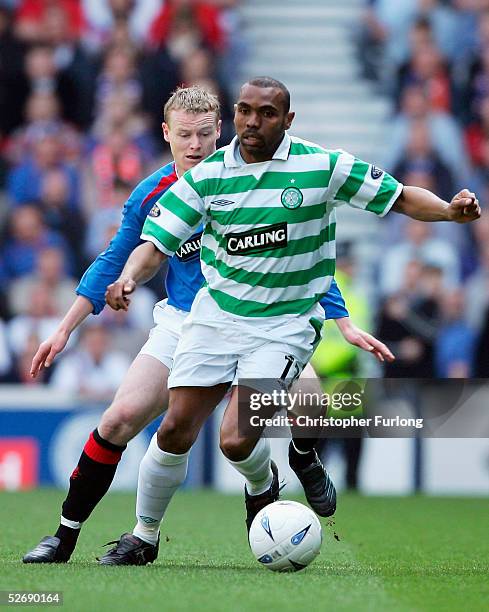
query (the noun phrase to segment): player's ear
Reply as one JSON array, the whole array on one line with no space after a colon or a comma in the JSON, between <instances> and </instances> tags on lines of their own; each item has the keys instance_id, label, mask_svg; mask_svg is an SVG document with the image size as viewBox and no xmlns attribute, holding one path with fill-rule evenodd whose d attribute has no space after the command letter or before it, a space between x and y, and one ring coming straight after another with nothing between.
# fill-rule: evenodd
<instances>
[{"instance_id":1,"label":"player's ear","mask_svg":"<svg viewBox=\"0 0 489 612\"><path fill-rule=\"evenodd\" d=\"M295 117L295 112L288 112L286 117L285 128L285 129L289 129Z\"/></svg>"},{"instance_id":2,"label":"player's ear","mask_svg":"<svg viewBox=\"0 0 489 612\"><path fill-rule=\"evenodd\" d=\"M164 139L167 142L169 142L169 127L167 123L163 122L162 124L162 128Z\"/></svg>"},{"instance_id":3,"label":"player's ear","mask_svg":"<svg viewBox=\"0 0 489 612\"><path fill-rule=\"evenodd\" d=\"M222 122L222 120L218 120L217 125L216 131L217 137L217 139L220 138L221 134Z\"/></svg>"}]
</instances>

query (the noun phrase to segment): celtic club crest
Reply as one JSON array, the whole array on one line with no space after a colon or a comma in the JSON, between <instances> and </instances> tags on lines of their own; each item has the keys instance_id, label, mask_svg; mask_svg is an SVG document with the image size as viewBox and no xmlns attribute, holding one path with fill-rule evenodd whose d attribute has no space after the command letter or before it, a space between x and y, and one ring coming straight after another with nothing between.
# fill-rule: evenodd
<instances>
[{"instance_id":1,"label":"celtic club crest","mask_svg":"<svg viewBox=\"0 0 489 612\"><path fill-rule=\"evenodd\" d=\"M303 202L303 194L298 188L294 187L288 187L282 192L281 197L281 202L284 207L288 209L295 209L301 206Z\"/></svg>"}]
</instances>

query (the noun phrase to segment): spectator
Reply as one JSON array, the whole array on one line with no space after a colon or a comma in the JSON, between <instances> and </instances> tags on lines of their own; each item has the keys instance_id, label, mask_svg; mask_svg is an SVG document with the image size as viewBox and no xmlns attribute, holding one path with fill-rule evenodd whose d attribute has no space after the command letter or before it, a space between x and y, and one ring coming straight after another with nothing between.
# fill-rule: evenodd
<instances>
[{"instance_id":1,"label":"spectator","mask_svg":"<svg viewBox=\"0 0 489 612\"><path fill-rule=\"evenodd\" d=\"M405 61L408 55L409 44L408 43L408 28L414 22L417 11L417 0L399 0L394 3L390 0L374 0L370 2L371 8L367 14L367 28L374 40L380 42L383 46L384 51L388 64L399 66Z\"/></svg>"},{"instance_id":2,"label":"spectator","mask_svg":"<svg viewBox=\"0 0 489 612\"><path fill-rule=\"evenodd\" d=\"M481 143L480 149L481 163L474 170L471 177L471 185L480 193L486 192L487 185L489 185L489 138L484 138Z\"/></svg>"},{"instance_id":3,"label":"spectator","mask_svg":"<svg viewBox=\"0 0 489 612\"><path fill-rule=\"evenodd\" d=\"M25 95L25 83L23 77L23 70L25 47L12 33L12 11L0 5L0 56L2 60L0 64L0 138L8 134L22 123L22 104L18 103Z\"/></svg>"},{"instance_id":4,"label":"spectator","mask_svg":"<svg viewBox=\"0 0 489 612\"><path fill-rule=\"evenodd\" d=\"M489 40L489 31L487 27L489 24L483 25L481 20L482 16L487 10L488 6L486 0L451 0L451 4L457 11L457 47L459 51L459 57L464 59L479 46L479 49L483 47L485 41Z\"/></svg>"},{"instance_id":5,"label":"spectator","mask_svg":"<svg viewBox=\"0 0 489 612\"><path fill-rule=\"evenodd\" d=\"M15 210L10 219L10 236L6 241L1 253L6 280L12 280L33 273L38 265L38 260L42 251L48 247L56 247L62 250L67 273L72 270L71 257L64 239L58 234L47 228L42 219L41 213L38 207L31 205L25 205Z\"/></svg>"},{"instance_id":6,"label":"spectator","mask_svg":"<svg viewBox=\"0 0 489 612\"><path fill-rule=\"evenodd\" d=\"M470 51L474 53L476 52L480 53L482 49L489 45L489 7L481 7L481 10L477 16L472 11L472 16L471 33L476 32L475 40L473 36L469 36L463 42L472 44L471 45ZM460 10L458 16L459 28L463 19L461 19L464 6L456 7ZM459 5L467 4L467 0L455 0L455 4L461 4Z\"/></svg>"},{"instance_id":7,"label":"spectator","mask_svg":"<svg viewBox=\"0 0 489 612\"><path fill-rule=\"evenodd\" d=\"M379 276L381 291L384 295L393 295L401 289L405 272L409 262L418 261L426 265L436 266L442 271L443 283L446 288L456 288L460 281L460 263L458 254L450 242L432 237L432 228L430 224L410 219L405 226L405 237L403 241L386 250L381 262Z\"/></svg>"},{"instance_id":8,"label":"spectator","mask_svg":"<svg viewBox=\"0 0 489 612\"><path fill-rule=\"evenodd\" d=\"M489 46L481 51L477 65L474 67L470 82L468 86L469 92L468 107L470 111L470 118L477 117L481 112L481 106L484 98L489 95Z\"/></svg>"},{"instance_id":9,"label":"spectator","mask_svg":"<svg viewBox=\"0 0 489 612\"><path fill-rule=\"evenodd\" d=\"M10 289L10 309L13 314L18 315L26 314L29 310L29 300L37 285L41 283L44 289L49 290L51 297L54 302L54 309L56 313L62 313L67 311L73 302L74 291L77 285L76 280L66 275L63 252L59 248L49 247L40 252L36 269L33 274L21 277L13 282Z\"/></svg>"},{"instance_id":10,"label":"spectator","mask_svg":"<svg viewBox=\"0 0 489 612\"><path fill-rule=\"evenodd\" d=\"M32 360L40 344L41 340L37 333L33 331L28 337L22 350L15 360L12 371L8 378L8 382L13 383L31 386L39 386L45 384L49 379L51 371L48 369L43 369L35 379L30 374Z\"/></svg>"},{"instance_id":11,"label":"spectator","mask_svg":"<svg viewBox=\"0 0 489 612\"><path fill-rule=\"evenodd\" d=\"M83 15L81 10L80 3L76 0L20 0L16 15L16 22L15 26L17 37L30 43L35 43L43 40L45 33L43 26L47 13L53 8L60 9L66 14L70 35L76 39L81 35L83 28Z\"/></svg>"},{"instance_id":12,"label":"spectator","mask_svg":"<svg viewBox=\"0 0 489 612\"><path fill-rule=\"evenodd\" d=\"M145 172L145 154L135 143L130 140L125 128L121 127L113 130L97 143L91 152L86 162L85 183L85 213L92 215L95 209L118 207L122 204L117 198L116 186L120 181L133 187L142 179Z\"/></svg>"},{"instance_id":13,"label":"spectator","mask_svg":"<svg viewBox=\"0 0 489 612\"><path fill-rule=\"evenodd\" d=\"M61 151L60 155L65 162L78 163L81 152L81 139L79 134L73 127L61 120L59 102L53 91L34 91L26 100L25 115L26 123L12 134L8 148L9 161L14 164L18 164L28 157L37 141L45 135L55 134L59 136Z\"/></svg>"},{"instance_id":14,"label":"spectator","mask_svg":"<svg viewBox=\"0 0 489 612\"><path fill-rule=\"evenodd\" d=\"M477 342L475 356L475 361L474 376L477 378L489 378L489 352L487 347L489 346L489 308L483 313L483 321L481 331Z\"/></svg>"},{"instance_id":15,"label":"spectator","mask_svg":"<svg viewBox=\"0 0 489 612\"><path fill-rule=\"evenodd\" d=\"M60 170L66 177L69 187L69 203L70 209L77 210L79 203L79 177L77 168L65 162L62 156L62 142L59 135L55 132L41 135L33 144L32 156L25 157L8 175L8 193L14 204L22 204L39 200L41 196L43 180L48 172L52 170Z\"/></svg>"},{"instance_id":16,"label":"spectator","mask_svg":"<svg viewBox=\"0 0 489 612\"><path fill-rule=\"evenodd\" d=\"M324 337L319 344L313 356L311 362L320 377L347 378L361 373L361 364L359 360L359 349L345 342L342 335L333 321L325 321ZM372 326L370 307L365 295L356 285L354 277L355 267L351 245L346 243L338 246L337 262L335 276L352 319L363 329L367 330Z\"/></svg>"},{"instance_id":17,"label":"spectator","mask_svg":"<svg viewBox=\"0 0 489 612\"><path fill-rule=\"evenodd\" d=\"M164 0L81 0L84 15L87 25L87 31L84 37L85 42L92 51L99 51L108 45L109 41L113 40L113 32L121 23L126 25L131 41L139 47L143 47L148 38L150 26L161 9Z\"/></svg>"},{"instance_id":18,"label":"spectator","mask_svg":"<svg viewBox=\"0 0 489 612\"><path fill-rule=\"evenodd\" d=\"M126 47L113 47L108 50L104 58L102 71L98 77L95 92L96 109L97 114L105 104L108 97L123 96L132 110L137 109L142 101L142 86L136 71L136 64L134 55L131 49Z\"/></svg>"},{"instance_id":19,"label":"spectator","mask_svg":"<svg viewBox=\"0 0 489 612\"><path fill-rule=\"evenodd\" d=\"M480 266L468 280L466 287L466 313L467 321L473 331L479 333L484 323L484 319L486 311L489 306L489 243L481 244L481 253Z\"/></svg>"},{"instance_id":20,"label":"spectator","mask_svg":"<svg viewBox=\"0 0 489 612\"><path fill-rule=\"evenodd\" d=\"M243 44L236 7L241 0L9 0L10 9L0 8L0 185L6 188L0 195L0 220L2 235L0 251L0 348L0 379L30 384L29 365L36 347L73 297L73 288L86 263L102 250L120 222L121 206L140 179L149 171L161 164L159 148L166 146L161 136L161 106L180 82L199 83L214 91L221 100L223 125L221 143L226 145L234 133L228 88L242 54ZM155 296L164 297L164 273L160 271L147 288L140 288L129 313L104 312L99 320L110 332L115 347L132 356L151 326ZM15 359L9 359L10 346L2 350L2 327L15 349Z\"/></svg>"},{"instance_id":21,"label":"spectator","mask_svg":"<svg viewBox=\"0 0 489 612\"><path fill-rule=\"evenodd\" d=\"M88 225L84 249L86 257L91 260L96 258L98 254L104 250L116 232L120 224L123 203L128 199L132 191L132 185L120 180L116 180L114 184L114 199L115 205L110 208L104 208L94 211L90 216L90 221Z\"/></svg>"},{"instance_id":22,"label":"spectator","mask_svg":"<svg viewBox=\"0 0 489 612\"><path fill-rule=\"evenodd\" d=\"M165 48L153 49L144 54L141 60L139 68L143 90L143 97L142 106L145 112L149 115L151 123L150 126L155 145L160 149L169 150L161 136L161 111L162 101L167 100L180 83L178 72L178 65ZM154 78L157 73L158 78Z\"/></svg>"},{"instance_id":23,"label":"spectator","mask_svg":"<svg viewBox=\"0 0 489 612\"><path fill-rule=\"evenodd\" d=\"M435 42L431 25L428 16L424 16L418 15L416 19L409 29L408 31L409 41L409 53L406 59L406 64L409 64L410 59L420 50L433 45L437 46ZM423 0L419 0L419 3L422 4Z\"/></svg>"},{"instance_id":24,"label":"spectator","mask_svg":"<svg viewBox=\"0 0 489 612\"><path fill-rule=\"evenodd\" d=\"M484 245L489 244L489 215L483 214L476 225L472 228L472 232L475 243L476 250L480 253L482 253ZM482 197L482 201L489 202L489 184L487 184L485 190L481 192Z\"/></svg>"},{"instance_id":25,"label":"spectator","mask_svg":"<svg viewBox=\"0 0 489 612\"><path fill-rule=\"evenodd\" d=\"M456 59L462 51L465 55L466 51L460 47L467 44L459 35L458 29L459 21L458 16L454 8L441 0L419 0L419 16L424 17L429 25L431 30L434 41L444 56L451 60Z\"/></svg>"},{"instance_id":26,"label":"spectator","mask_svg":"<svg viewBox=\"0 0 489 612\"><path fill-rule=\"evenodd\" d=\"M460 7L458 13L458 20L459 34L457 39L462 45L462 49L455 61L453 73L454 83L458 96L456 112L458 116L466 123L474 122L475 116L471 104L472 85L476 74L481 70L482 63L481 57L485 49L489 48L489 10L485 10L477 17L474 12L465 11ZM468 0L456 0L456 4L465 4Z\"/></svg>"},{"instance_id":27,"label":"spectator","mask_svg":"<svg viewBox=\"0 0 489 612\"><path fill-rule=\"evenodd\" d=\"M53 388L65 390L91 401L109 401L119 386L130 364L130 359L124 353L112 351L110 347L110 337L106 329L99 324L92 324L84 327L81 333L80 347L69 354L63 354L60 358L51 379L50 383Z\"/></svg>"},{"instance_id":28,"label":"spectator","mask_svg":"<svg viewBox=\"0 0 489 612\"><path fill-rule=\"evenodd\" d=\"M219 80L213 56L210 52L201 47L187 54L180 64L181 81L185 86L198 85L205 88L215 94L219 99L221 107L221 119L223 124L221 130L221 142L226 143L230 141L234 135L234 130L232 106L229 94L225 86Z\"/></svg>"},{"instance_id":29,"label":"spectator","mask_svg":"<svg viewBox=\"0 0 489 612\"><path fill-rule=\"evenodd\" d=\"M90 149L110 132L124 130L129 139L141 149L147 159L154 158L155 146L152 135L149 130L149 124L143 114L133 109L131 100L124 95L120 95L115 93L107 96L102 107L100 109L92 128L90 136L91 140ZM161 139L161 124L160 126L160 141Z\"/></svg>"},{"instance_id":30,"label":"spectator","mask_svg":"<svg viewBox=\"0 0 489 612\"><path fill-rule=\"evenodd\" d=\"M435 347L436 376L440 378L468 378L472 376L475 344L475 334L464 319L464 293L460 288L444 295L441 302L442 318L441 325L436 338Z\"/></svg>"},{"instance_id":31,"label":"spectator","mask_svg":"<svg viewBox=\"0 0 489 612\"><path fill-rule=\"evenodd\" d=\"M477 119L470 124L466 131L466 139L467 149L470 155L472 164L476 167L482 167L487 165L488 157L485 150L489 141L489 94L481 99L477 114Z\"/></svg>"},{"instance_id":32,"label":"spectator","mask_svg":"<svg viewBox=\"0 0 489 612\"><path fill-rule=\"evenodd\" d=\"M398 90L401 94L406 85L414 83L422 86L427 93L429 101L430 108L436 111L445 112L450 112L452 103L451 94L451 87L447 65L439 49L433 44L425 43L415 50L401 76Z\"/></svg>"},{"instance_id":33,"label":"spectator","mask_svg":"<svg viewBox=\"0 0 489 612\"><path fill-rule=\"evenodd\" d=\"M23 109L27 98L32 93L41 91L53 94L60 100L61 88L54 57L54 52L48 45L42 44L36 44L29 49L25 56L24 69L24 95L17 101ZM70 92L64 92L64 100L69 96Z\"/></svg>"},{"instance_id":34,"label":"spectator","mask_svg":"<svg viewBox=\"0 0 489 612\"><path fill-rule=\"evenodd\" d=\"M193 85L198 81L207 79L211 80L215 80L215 70L211 53L201 46L192 50L183 58L180 64L180 70L182 82L187 86Z\"/></svg>"},{"instance_id":35,"label":"spectator","mask_svg":"<svg viewBox=\"0 0 489 612\"><path fill-rule=\"evenodd\" d=\"M70 26L69 15L63 6L55 3L46 10L42 22L43 40L53 51L53 59L57 72L60 98L63 109L63 118L81 128L87 128L92 120L93 108L93 94L95 75L95 65L80 43L76 34Z\"/></svg>"},{"instance_id":36,"label":"spectator","mask_svg":"<svg viewBox=\"0 0 489 612\"><path fill-rule=\"evenodd\" d=\"M56 71L56 65L54 61L54 51L47 45L38 44L30 48L25 58L25 63L24 70L30 86L30 91L47 91L51 92L56 91L58 85Z\"/></svg>"},{"instance_id":37,"label":"spectator","mask_svg":"<svg viewBox=\"0 0 489 612\"><path fill-rule=\"evenodd\" d=\"M8 322L7 327L9 342L11 348L13 352L17 357L23 354L31 339L34 335L39 343L53 333L57 326L59 317L61 313L57 308L56 302L49 286L43 282L36 282L31 286L26 298L25 312L14 317Z\"/></svg>"},{"instance_id":38,"label":"spectator","mask_svg":"<svg viewBox=\"0 0 489 612\"><path fill-rule=\"evenodd\" d=\"M226 49L225 53L220 53L217 59L217 68L221 82L229 84L233 83L235 79L236 68L248 54L248 47L246 37L246 31L241 13L237 8L239 4L240 0L214 0L214 4L220 7L220 18L219 22L222 29L224 38L226 41Z\"/></svg>"},{"instance_id":39,"label":"spectator","mask_svg":"<svg viewBox=\"0 0 489 612\"><path fill-rule=\"evenodd\" d=\"M398 174L402 179L403 183L427 189L435 192L439 187L439 195L446 200L450 200L454 194L452 178L444 165L435 157L433 158L408 160L404 167L398 168L403 171ZM468 248L469 241L467 235L466 228L457 224L438 223L431 225L432 237L448 243L456 250L458 258L462 250ZM408 219L403 216L393 215L386 225L386 232L390 233L391 243L402 237L403 229L408 224ZM463 279L462 268L460 269L460 278ZM400 230L393 232L397 225Z\"/></svg>"},{"instance_id":40,"label":"spectator","mask_svg":"<svg viewBox=\"0 0 489 612\"><path fill-rule=\"evenodd\" d=\"M465 186L470 173L461 130L452 116L447 113L430 109L428 97L422 86L418 84L413 84L406 87L402 93L400 113L393 120L391 124L390 135L385 154L384 165L387 169L393 170L400 161L408 142L413 122L418 121L425 121L430 133L430 140L435 153L439 156L440 160L448 166L456 183L456 189L460 189Z\"/></svg>"},{"instance_id":41,"label":"spectator","mask_svg":"<svg viewBox=\"0 0 489 612\"><path fill-rule=\"evenodd\" d=\"M171 56L177 60L181 60L189 53L203 44L209 49L218 54L224 51L225 45L224 31L220 19L220 12L217 6L210 2L203 2L199 0L166 0L159 14L153 22L149 35L150 44L154 46L166 46Z\"/></svg>"},{"instance_id":42,"label":"spectator","mask_svg":"<svg viewBox=\"0 0 489 612\"><path fill-rule=\"evenodd\" d=\"M71 208L69 202L69 186L66 174L60 168L47 171L43 178L41 189L40 207L46 224L50 229L61 235L69 246L76 272L82 274L85 264L83 249L85 234L85 221L80 212Z\"/></svg>"},{"instance_id":43,"label":"spectator","mask_svg":"<svg viewBox=\"0 0 489 612\"><path fill-rule=\"evenodd\" d=\"M434 376L433 344L436 338L438 321L438 300L441 288L441 269L430 267L425 267L418 262L410 261L401 276L403 282L398 292L387 298L380 310L377 336L389 346L396 356L394 363L386 363L384 367L385 377L429 378Z\"/></svg>"},{"instance_id":44,"label":"spectator","mask_svg":"<svg viewBox=\"0 0 489 612\"><path fill-rule=\"evenodd\" d=\"M404 156L400 161L394 172L395 176L405 177L408 173L417 173L425 176L424 178L413 183L413 177L404 178L405 184L412 184L432 190L443 199L450 200L454 192L454 182L450 172L434 148L427 122L423 119L418 119L411 122L411 128Z\"/></svg>"}]
</instances>

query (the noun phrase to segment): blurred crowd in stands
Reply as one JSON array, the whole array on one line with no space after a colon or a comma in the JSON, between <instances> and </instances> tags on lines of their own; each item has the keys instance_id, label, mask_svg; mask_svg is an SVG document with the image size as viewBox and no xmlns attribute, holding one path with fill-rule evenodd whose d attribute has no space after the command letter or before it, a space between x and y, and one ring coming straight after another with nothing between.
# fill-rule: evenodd
<instances>
[{"instance_id":1,"label":"blurred crowd in stands","mask_svg":"<svg viewBox=\"0 0 489 612\"><path fill-rule=\"evenodd\" d=\"M178 85L200 84L220 97L224 126L220 145L228 142L233 135L231 87L233 71L245 51L237 9L240 0L0 0L0 381L33 384L49 384L96 398L112 394L152 324L152 309L157 297L161 299L161 276L139 294L130 314L115 313L107 309L71 339L71 348L57 360L57 366L34 381L29 376L30 361L41 340L51 333L74 298L74 289L85 268L105 248L120 223L123 204L139 181L171 159L160 129L164 102Z\"/></svg>"},{"instance_id":2,"label":"blurred crowd in stands","mask_svg":"<svg viewBox=\"0 0 489 612\"><path fill-rule=\"evenodd\" d=\"M393 114L385 128L385 152L379 163L404 183L428 188L447 200L464 187L477 193L483 209L483 217L473 225L426 224L389 214L381 226L383 233L382 257L377 272L379 300L376 317L376 332L396 352L397 360L385 368L385 375L404 377L489 377L489 220L487 213L489 190L489 0L368 0L359 45L363 74L375 84L379 91L392 98Z\"/></svg>"},{"instance_id":3,"label":"blurred crowd in stands","mask_svg":"<svg viewBox=\"0 0 489 612\"><path fill-rule=\"evenodd\" d=\"M50 385L97 399L110 397L152 324L152 304L161 297L161 277L138 292L129 313L105 311L72 336L70 349L57 359L57 365L34 380L29 376L29 365L40 341L49 335L74 298L73 290L86 267L109 242L119 224L124 201L141 179L170 159L161 134L162 106L177 85L201 84L217 93L221 101L224 123L221 145L233 136L231 85L234 71L246 49L238 13L239 0L0 0L0 381ZM386 144L381 159L373 160L407 184L427 187L447 199L464 186L476 191L484 208L489 192L489 0L365 0L365 16L358 39L362 78L370 79L380 93L391 97L394 115L385 126ZM354 320L378 334L397 354L397 361L385 368L385 375L421 377L482 377L489 376L489 221L486 216L471 226L427 225L392 214L380 225L383 237L382 257L376 271L377 300L367 302L355 289L355 264L348 245L339 245L338 280ZM344 344L332 331L314 359L321 375L358 373L358 352Z\"/></svg>"}]
</instances>

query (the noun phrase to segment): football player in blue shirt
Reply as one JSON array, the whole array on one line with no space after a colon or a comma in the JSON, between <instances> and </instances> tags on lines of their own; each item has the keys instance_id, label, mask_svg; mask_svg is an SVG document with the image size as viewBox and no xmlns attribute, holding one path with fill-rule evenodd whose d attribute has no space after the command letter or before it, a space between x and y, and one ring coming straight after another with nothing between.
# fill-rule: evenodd
<instances>
[{"instance_id":1,"label":"football player in blue shirt","mask_svg":"<svg viewBox=\"0 0 489 612\"><path fill-rule=\"evenodd\" d=\"M60 524L54 536L48 536L22 558L25 563L67 562L74 550L81 526L110 487L123 452L128 442L166 409L168 402L167 381L182 323L190 309L194 298L203 283L199 257L201 232L197 231L170 260L166 278L166 291L168 298L157 303L154 310L154 326L147 341L133 362L112 403L104 413L98 426L90 435L71 477L68 495L63 503ZM145 219L164 192L186 171L214 152L220 133L219 104L215 96L198 87L177 89L164 107L163 134L171 149L174 161L159 169L136 187L125 204L120 228L106 250L101 253L84 274L76 291L78 296L53 335L41 344L32 362L31 374L34 378L45 367L50 367L56 355L63 351L72 332L91 314L99 314L104 307L106 287L118 278L131 252L141 243L140 236ZM373 354L380 360L391 359L392 355L385 345L352 324L339 289L333 280L332 288L322 302L327 318L336 320L346 340ZM115 562L127 564L145 564L157 558L158 546L127 533L119 543ZM143 516L137 520L147 521L149 517Z\"/></svg>"}]
</instances>

